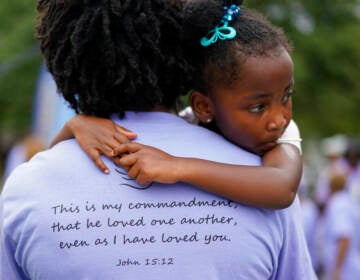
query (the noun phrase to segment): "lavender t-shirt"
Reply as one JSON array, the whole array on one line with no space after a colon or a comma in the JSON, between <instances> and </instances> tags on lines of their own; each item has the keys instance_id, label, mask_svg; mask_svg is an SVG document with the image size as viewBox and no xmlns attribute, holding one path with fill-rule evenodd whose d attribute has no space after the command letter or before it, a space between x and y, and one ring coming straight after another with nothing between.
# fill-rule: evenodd
<instances>
[{"instance_id":1,"label":"lavender t-shirt","mask_svg":"<svg viewBox=\"0 0 360 280\"><path fill-rule=\"evenodd\" d=\"M274 211L248 207L211 194L184 183L171 185L153 184L149 187L142 189L121 170L105 159L108 166L112 166L111 174L105 175L98 170L73 139L59 144L50 150L39 154L28 163L21 165L9 178L2 193L3 213L3 225L1 239L1 271L3 278L10 279L169 279L315 279L301 226L298 199L287 209ZM225 141L222 137L204 129L190 124L174 115L159 112L145 113L127 112L124 120L115 120L120 124L138 133L138 142L158 147L174 155L200 158L238 164L259 165L261 159Z\"/></svg>"}]
</instances>

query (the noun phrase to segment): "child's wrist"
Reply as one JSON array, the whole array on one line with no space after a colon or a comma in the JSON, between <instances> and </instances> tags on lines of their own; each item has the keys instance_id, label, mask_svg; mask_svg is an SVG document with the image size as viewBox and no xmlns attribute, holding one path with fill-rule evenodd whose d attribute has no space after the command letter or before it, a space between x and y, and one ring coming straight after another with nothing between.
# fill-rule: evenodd
<instances>
[{"instance_id":1,"label":"child's wrist","mask_svg":"<svg viewBox=\"0 0 360 280\"><path fill-rule=\"evenodd\" d=\"M66 125L72 132L74 128L75 125L76 127L76 120L78 117L78 115L75 116L71 118L66 122Z\"/></svg>"},{"instance_id":2,"label":"child's wrist","mask_svg":"<svg viewBox=\"0 0 360 280\"><path fill-rule=\"evenodd\" d=\"M75 133L79 127L78 122L79 124L79 119L83 117L79 114L78 114L67 121L66 125L69 129L73 135L74 137L75 135ZM81 122L80 120L80 124L81 126Z\"/></svg>"},{"instance_id":3,"label":"child's wrist","mask_svg":"<svg viewBox=\"0 0 360 280\"><path fill-rule=\"evenodd\" d=\"M175 157L175 170L176 170L175 174L175 178L178 183L178 181L189 182L190 179L191 181L191 173L192 169L190 168L189 170L189 163L187 158L179 157Z\"/></svg>"}]
</instances>

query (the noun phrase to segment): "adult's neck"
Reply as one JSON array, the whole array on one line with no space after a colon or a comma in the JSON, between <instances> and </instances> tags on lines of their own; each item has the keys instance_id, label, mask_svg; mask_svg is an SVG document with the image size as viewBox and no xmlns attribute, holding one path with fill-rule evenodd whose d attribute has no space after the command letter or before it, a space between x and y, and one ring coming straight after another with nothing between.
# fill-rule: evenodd
<instances>
[{"instance_id":1,"label":"adult's neck","mask_svg":"<svg viewBox=\"0 0 360 280\"><path fill-rule=\"evenodd\" d=\"M163 105L155 105L154 107L150 108L144 108L142 109L136 108L137 109L129 108L125 111L147 112L160 112L169 113L177 115L177 111L175 109L167 107Z\"/></svg>"},{"instance_id":2,"label":"adult's neck","mask_svg":"<svg viewBox=\"0 0 360 280\"><path fill-rule=\"evenodd\" d=\"M175 113L175 110L169 108L163 105L155 105L155 107L150 111L159 112L174 113Z\"/></svg>"}]
</instances>

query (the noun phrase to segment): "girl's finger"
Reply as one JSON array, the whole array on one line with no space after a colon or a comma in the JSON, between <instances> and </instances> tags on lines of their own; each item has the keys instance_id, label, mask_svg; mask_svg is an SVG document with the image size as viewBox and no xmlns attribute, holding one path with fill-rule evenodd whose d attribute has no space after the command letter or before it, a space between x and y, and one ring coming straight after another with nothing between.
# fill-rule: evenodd
<instances>
[{"instance_id":1,"label":"girl's finger","mask_svg":"<svg viewBox=\"0 0 360 280\"><path fill-rule=\"evenodd\" d=\"M137 135L136 133L129 130L125 128L118 125L116 125L116 127L117 131L124 135L129 139L134 139L138 136Z\"/></svg>"},{"instance_id":2,"label":"girl's finger","mask_svg":"<svg viewBox=\"0 0 360 280\"><path fill-rule=\"evenodd\" d=\"M119 154L134 153L140 150L144 146L138 143L133 142L129 142L129 143L122 144L118 147L115 150L116 153Z\"/></svg>"},{"instance_id":3,"label":"girl's finger","mask_svg":"<svg viewBox=\"0 0 360 280\"><path fill-rule=\"evenodd\" d=\"M128 172L128 176L131 178L135 179L139 175L140 169L136 164L135 164L131 166Z\"/></svg>"},{"instance_id":4,"label":"girl's finger","mask_svg":"<svg viewBox=\"0 0 360 280\"><path fill-rule=\"evenodd\" d=\"M136 180L139 185L146 186L150 185L152 181L150 180L140 172L137 177Z\"/></svg>"},{"instance_id":5,"label":"girl's finger","mask_svg":"<svg viewBox=\"0 0 360 280\"><path fill-rule=\"evenodd\" d=\"M129 142L129 138L128 140L123 134L120 140L119 138L115 139L115 135L111 135L113 136L106 138L108 139L97 139L98 142L100 146L99 148L107 157L111 158L118 155L118 154L116 151L117 149L121 144ZM96 149L98 147L94 145L93 145Z\"/></svg>"},{"instance_id":6,"label":"girl's finger","mask_svg":"<svg viewBox=\"0 0 360 280\"><path fill-rule=\"evenodd\" d=\"M120 166L131 166L135 164L137 160L137 156L134 154L127 154L122 156L117 160L117 161Z\"/></svg>"},{"instance_id":7,"label":"girl's finger","mask_svg":"<svg viewBox=\"0 0 360 280\"><path fill-rule=\"evenodd\" d=\"M119 133L115 133L113 136L114 139L117 144L117 146L120 144L124 144L129 142L129 138L123 134Z\"/></svg>"},{"instance_id":8,"label":"girl's finger","mask_svg":"<svg viewBox=\"0 0 360 280\"><path fill-rule=\"evenodd\" d=\"M95 149L91 149L88 154L93 161L99 169L103 171L104 173L109 174L110 172L108 168L104 163L101 158L100 152L99 151Z\"/></svg>"},{"instance_id":9,"label":"girl's finger","mask_svg":"<svg viewBox=\"0 0 360 280\"><path fill-rule=\"evenodd\" d=\"M114 150L111 146L107 144L103 144L102 147L101 152L107 157L111 159L116 155Z\"/></svg>"}]
</instances>

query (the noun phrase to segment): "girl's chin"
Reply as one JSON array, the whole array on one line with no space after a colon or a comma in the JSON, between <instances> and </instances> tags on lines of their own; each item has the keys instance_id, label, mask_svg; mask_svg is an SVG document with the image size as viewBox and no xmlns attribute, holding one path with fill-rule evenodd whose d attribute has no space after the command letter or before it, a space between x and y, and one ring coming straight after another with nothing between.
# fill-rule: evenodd
<instances>
[{"instance_id":1,"label":"girl's chin","mask_svg":"<svg viewBox=\"0 0 360 280\"><path fill-rule=\"evenodd\" d=\"M265 144L264 144L254 147L247 149L248 151L257 155L262 156L267 152L273 149L277 144L276 142L269 142Z\"/></svg>"}]
</instances>

